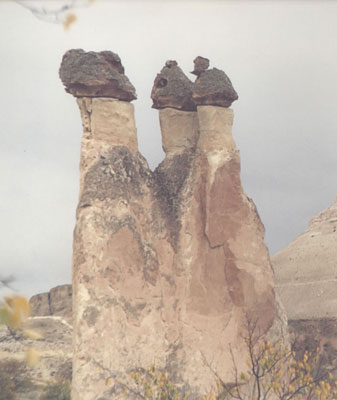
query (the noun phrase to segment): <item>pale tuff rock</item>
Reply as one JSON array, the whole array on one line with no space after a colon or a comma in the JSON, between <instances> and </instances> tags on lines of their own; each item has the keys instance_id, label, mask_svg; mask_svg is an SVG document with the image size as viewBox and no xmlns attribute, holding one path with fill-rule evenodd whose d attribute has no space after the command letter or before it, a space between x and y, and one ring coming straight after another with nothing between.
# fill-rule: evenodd
<instances>
[{"instance_id":1,"label":"pale tuff rock","mask_svg":"<svg viewBox=\"0 0 337 400\"><path fill-rule=\"evenodd\" d=\"M124 74L124 68L118 55L109 51L95 52L86 52L81 49L73 49L65 53L62 60L59 73L67 92L77 97L108 97L115 98L120 100L129 101L136 99L136 94L135 89L128 79Z\"/></svg>"},{"instance_id":2,"label":"pale tuff rock","mask_svg":"<svg viewBox=\"0 0 337 400\"><path fill-rule=\"evenodd\" d=\"M162 137L162 145L163 149L166 154L175 153L186 151L192 151L195 149L199 135L199 129L197 112L180 111L170 108L165 108L160 110L159 111L159 118Z\"/></svg>"},{"instance_id":3,"label":"pale tuff rock","mask_svg":"<svg viewBox=\"0 0 337 400\"><path fill-rule=\"evenodd\" d=\"M73 400L96 400L100 398L115 398L119 387L118 380L123 381L125 375L137 367L147 368L155 362L164 368L175 382L185 382L190 399L197 399L215 383L213 373L205 365L205 359L224 380L233 380L229 343L232 345L238 368L246 368L246 350L242 336L246 328L246 318L257 319L260 331L266 334L275 323L277 308L273 286L273 278L267 249L264 244L264 229L253 203L244 193L241 186L239 153L232 138L233 111L227 108L199 105L196 111L185 111L191 106L191 85L174 61L166 63L163 75L157 79L153 93L155 106L162 108L159 113L166 157L153 173L136 148L133 109L115 100L106 109L108 99L80 99L79 104L83 121L80 198L74 235L73 272L74 310L74 351ZM165 77L168 85L158 84ZM112 387L105 386L108 379ZM131 393L124 398L133 399Z\"/></svg>"},{"instance_id":4,"label":"pale tuff rock","mask_svg":"<svg viewBox=\"0 0 337 400\"><path fill-rule=\"evenodd\" d=\"M311 219L308 230L297 238L272 258L272 262L275 272L277 289L285 306L289 319L337 318L337 253L336 249L337 237L337 202Z\"/></svg>"},{"instance_id":5,"label":"pale tuff rock","mask_svg":"<svg viewBox=\"0 0 337 400\"><path fill-rule=\"evenodd\" d=\"M160 109L168 107L188 111L196 110L196 107L192 100L193 83L187 77L179 67L176 61L169 60L155 79L151 94L151 98L153 101L153 108Z\"/></svg>"}]
</instances>

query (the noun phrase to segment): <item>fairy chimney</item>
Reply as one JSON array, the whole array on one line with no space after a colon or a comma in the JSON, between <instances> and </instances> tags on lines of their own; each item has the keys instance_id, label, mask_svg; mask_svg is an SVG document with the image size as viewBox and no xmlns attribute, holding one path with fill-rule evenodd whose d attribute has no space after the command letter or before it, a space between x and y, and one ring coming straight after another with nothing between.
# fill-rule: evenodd
<instances>
[{"instance_id":1,"label":"fairy chimney","mask_svg":"<svg viewBox=\"0 0 337 400\"><path fill-rule=\"evenodd\" d=\"M214 374L205 365L205 359L224 381L232 379L231 346L239 368L245 368L246 352L242 335L245 331L247 318L257 320L261 332L266 333L275 325L275 317L278 311L268 251L264 243L264 229L252 200L245 195L240 182L240 157L232 136L233 111L228 107L238 97L225 73L216 69L208 70L207 62L197 61L197 79L195 83L188 79L175 61L169 60L156 78L152 91L153 107L158 109L165 153L165 160L152 172L138 150L133 108L129 102L135 98L134 88L126 77L118 55L108 52L86 53L81 50L69 50L63 59L59 73L67 91L77 97L83 123L83 134L80 173L81 184L73 248L73 305L74 321L73 400L101 400L116 397L123 381L131 371L156 364L165 369L171 379L189 392L189 399L197 399L214 385ZM130 393L124 395L125 400L134 398Z\"/></svg>"}]
</instances>

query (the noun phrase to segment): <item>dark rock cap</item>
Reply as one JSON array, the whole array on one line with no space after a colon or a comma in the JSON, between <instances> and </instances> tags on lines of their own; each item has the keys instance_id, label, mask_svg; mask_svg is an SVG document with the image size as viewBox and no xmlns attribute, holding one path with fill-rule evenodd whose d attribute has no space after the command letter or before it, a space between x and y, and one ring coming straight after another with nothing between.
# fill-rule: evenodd
<instances>
[{"instance_id":1,"label":"dark rock cap","mask_svg":"<svg viewBox=\"0 0 337 400\"><path fill-rule=\"evenodd\" d=\"M209 65L209 59L199 56L194 59L194 69L191 73L198 76L203 72L208 69Z\"/></svg>"},{"instance_id":2,"label":"dark rock cap","mask_svg":"<svg viewBox=\"0 0 337 400\"><path fill-rule=\"evenodd\" d=\"M178 65L176 61L169 60L155 79L151 94L151 98L153 102L152 108L161 109L168 107L186 111L195 111L196 107L192 100L193 84L186 76Z\"/></svg>"},{"instance_id":3,"label":"dark rock cap","mask_svg":"<svg viewBox=\"0 0 337 400\"><path fill-rule=\"evenodd\" d=\"M118 55L110 51L94 52L86 52L81 49L73 49L66 52L63 57L59 71L60 77L65 87L67 92L77 97L107 97L127 101L131 101L137 98L134 86L124 74L124 68Z\"/></svg>"},{"instance_id":4,"label":"dark rock cap","mask_svg":"<svg viewBox=\"0 0 337 400\"><path fill-rule=\"evenodd\" d=\"M226 107L230 107L233 101L238 100L238 95L234 89L230 80L226 74L221 70L214 68L209 70L205 70L199 74L198 78L194 84L194 88L192 98L196 105L212 105Z\"/></svg>"}]
</instances>

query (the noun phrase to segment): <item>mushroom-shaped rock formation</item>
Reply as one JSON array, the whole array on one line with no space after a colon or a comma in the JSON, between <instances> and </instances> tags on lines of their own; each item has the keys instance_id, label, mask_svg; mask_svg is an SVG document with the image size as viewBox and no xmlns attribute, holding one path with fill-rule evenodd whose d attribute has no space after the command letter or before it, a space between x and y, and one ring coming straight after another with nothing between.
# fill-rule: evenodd
<instances>
[{"instance_id":1,"label":"mushroom-shaped rock formation","mask_svg":"<svg viewBox=\"0 0 337 400\"><path fill-rule=\"evenodd\" d=\"M151 94L151 98L153 101L152 107L158 109L162 109L168 107L186 111L195 111L196 107L192 100L193 84L186 76L178 65L176 61L168 60L161 71L156 77L154 83Z\"/></svg>"},{"instance_id":2,"label":"mushroom-shaped rock formation","mask_svg":"<svg viewBox=\"0 0 337 400\"><path fill-rule=\"evenodd\" d=\"M206 58L198 57L194 60L195 64L193 73L199 76L194 84L194 89L192 97L195 104L198 105L209 105L226 107L230 107L233 101L238 100L238 95L234 89L230 80L226 74L221 70L214 68L206 71Z\"/></svg>"},{"instance_id":3,"label":"mushroom-shaped rock formation","mask_svg":"<svg viewBox=\"0 0 337 400\"><path fill-rule=\"evenodd\" d=\"M131 101L137 98L135 88L124 74L124 68L118 55L110 51L94 52L86 52L81 49L73 49L66 52L63 57L59 72L62 81L65 87L67 92L77 97L104 97L113 98L125 101Z\"/></svg>"},{"instance_id":4,"label":"mushroom-shaped rock formation","mask_svg":"<svg viewBox=\"0 0 337 400\"><path fill-rule=\"evenodd\" d=\"M194 69L191 73L198 76L203 72L208 69L209 65L209 59L199 56L194 59Z\"/></svg>"}]
</instances>

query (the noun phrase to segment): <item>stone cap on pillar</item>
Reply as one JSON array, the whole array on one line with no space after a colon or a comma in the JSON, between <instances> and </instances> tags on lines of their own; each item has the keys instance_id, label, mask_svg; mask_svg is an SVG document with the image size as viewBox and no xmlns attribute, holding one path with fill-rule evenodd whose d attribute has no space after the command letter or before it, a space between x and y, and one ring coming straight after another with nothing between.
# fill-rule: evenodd
<instances>
[{"instance_id":1,"label":"stone cap on pillar","mask_svg":"<svg viewBox=\"0 0 337 400\"><path fill-rule=\"evenodd\" d=\"M170 108L186 111L195 111L196 107L192 99L193 83L184 73L178 65L176 61L170 60L166 62L164 67L156 77L154 83L151 94L151 98L153 101L152 107L157 109Z\"/></svg>"},{"instance_id":2,"label":"stone cap on pillar","mask_svg":"<svg viewBox=\"0 0 337 400\"><path fill-rule=\"evenodd\" d=\"M226 107L230 107L233 102L238 99L238 95L234 89L230 80L224 71L214 68L212 69L201 72L194 84L194 88L192 98L195 105L210 105Z\"/></svg>"},{"instance_id":3,"label":"stone cap on pillar","mask_svg":"<svg viewBox=\"0 0 337 400\"><path fill-rule=\"evenodd\" d=\"M237 100L238 96L230 80L224 71L215 68L209 69L209 59L199 56L194 59L194 69L191 73L197 76L196 82L192 83L178 66L176 61L167 61L164 67L155 79L150 98L154 101L152 107L157 109L170 108L186 111L195 111L198 105L209 105L225 107L230 107L233 101Z\"/></svg>"},{"instance_id":4,"label":"stone cap on pillar","mask_svg":"<svg viewBox=\"0 0 337 400\"><path fill-rule=\"evenodd\" d=\"M137 98L135 88L124 73L124 68L118 55L110 51L94 52L86 52L81 49L73 49L66 52L63 57L59 71L59 74L66 91L76 97L102 97L113 98L129 102Z\"/></svg>"}]
</instances>

